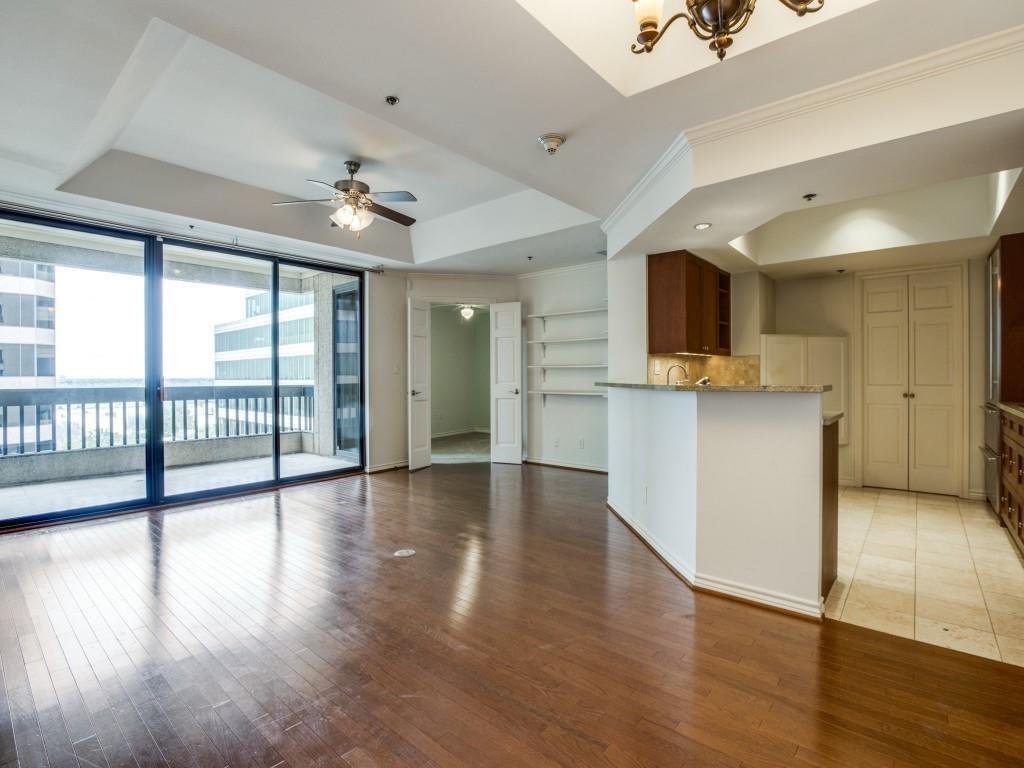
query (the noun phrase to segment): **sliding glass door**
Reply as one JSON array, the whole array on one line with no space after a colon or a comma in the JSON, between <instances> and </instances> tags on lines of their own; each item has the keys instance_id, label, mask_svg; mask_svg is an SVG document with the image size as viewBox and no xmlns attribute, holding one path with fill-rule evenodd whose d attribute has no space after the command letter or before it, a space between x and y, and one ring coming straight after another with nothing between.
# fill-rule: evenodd
<instances>
[{"instance_id":1,"label":"sliding glass door","mask_svg":"<svg viewBox=\"0 0 1024 768\"><path fill-rule=\"evenodd\" d=\"M358 273L308 266L296 260L224 247L201 245L0 211L0 527L196 498L362 468L364 461L362 279Z\"/></svg>"},{"instance_id":2,"label":"sliding glass door","mask_svg":"<svg viewBox=\"0 0 1024 768\"><path fill-rule=\"evenodd\" d=\"M281 264L278 281L280 302L278 383L281 402L280 471L282 479L359 467L362 462L361 352L360 281L357 276Z\"/></svg>"},{"instance_id":3,"label":"sliding glass door","mask_svg":"<svg viewBox=\"0 0 1024 768\"><path fill-rule=\"evenodd\" d=\"M148 500L147 464L145 239L43 225L24 220L0 218L0 524L18 519L31 520L84 508L106 509Z\"/></svg>"},{"instance_id":4,"label":"sliding glass door","mask_svg":"<svg viewBox=\"0 0 1024 768\"><path fill-rule=\"evenodd\" d=\"M192 247L170 245L163 247L162 314L162 416L163 494L167 499L274 480L274 419L272 377L272 261Z\"/></svg>"}]
</instances>

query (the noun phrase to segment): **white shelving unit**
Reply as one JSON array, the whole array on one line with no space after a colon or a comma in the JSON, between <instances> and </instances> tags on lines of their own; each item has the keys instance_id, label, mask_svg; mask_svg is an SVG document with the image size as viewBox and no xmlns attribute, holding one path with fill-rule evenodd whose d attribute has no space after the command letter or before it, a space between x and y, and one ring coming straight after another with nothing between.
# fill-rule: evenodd
<instances>
[{"instance_id":1,"label":"white shelving unit","mask_svg":"<svg viewBox=\"0 0 1024 768\"><path fill-rule=\"evenodd\" d=\"M527 338L527 349L539 350L539 360L534 352L534 358L528 362L527 369L538 374L539 381L533 377L527 395L542 397L542 405L547 405L547 396L570 397L607 397L605 391L592 386L597 377L586 383L576 374L587 371L598 371L607 369L607 363L593 358L606 357L607 353L599 354L595 348L598 344L607 344L607 319L601 329L592 327L595 321L584 323L573 323L572 319L608 313L606 305L569 310L548 311L528 314L527 319L539 321L541 334L539 338ZM555 334L553 338L546 338L549 321L554 321L556 329L568 323L568 333ZM548 347L554 345L560 353L555 360L548 361ZM553 381L549 380L550 371L561 372L565 375L552 374ZM584 359L577 361L573 360L573 356ZM573 354L578 345L579 353Z\"/></svg>"}]
</instances>

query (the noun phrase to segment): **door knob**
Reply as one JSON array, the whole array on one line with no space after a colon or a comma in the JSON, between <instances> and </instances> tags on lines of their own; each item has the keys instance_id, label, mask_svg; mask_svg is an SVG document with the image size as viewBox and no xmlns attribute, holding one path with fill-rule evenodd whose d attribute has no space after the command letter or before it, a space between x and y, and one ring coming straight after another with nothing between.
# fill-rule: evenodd
<instances>
[{"instance_id":1,"label":"door knob","mask_svg":"<svg viewBox=\"0 0 1024 768\"><path fill-rule=\"evenodd\" d=\"M909 393L905 392L903 394L902 392L902 397L905 399L909 397Z\"/></svg>"},{"instance_id":2,"label":"door knob","mask_svg":"<svg viewBox=\"0 0 1024 768\"><path fill-rule=\"evenodd\" d=\"M513 394L518 395L520 394L520 390L517 388L515 388L513 392Z\"/></svg>"},{"instance_id":3,"label":"door knob","mask_svg":"<svg viewBox=\"0 0 1024 768\"><path fill-rule=\"evenodd\" d=\"M909 393L909 398L915 398L916 396L916 394L914 393Z\"/></svg>"},{"instance_id":4,"label":"door knob","mask_svg":"<svg viewBox=\"0 0 1024 768\"><path fill-rule=\"evenodd\" d=\"M411 390L411 396L415 396L421 394L421 392L416 390Z\"/></svg>"}]
</instances>

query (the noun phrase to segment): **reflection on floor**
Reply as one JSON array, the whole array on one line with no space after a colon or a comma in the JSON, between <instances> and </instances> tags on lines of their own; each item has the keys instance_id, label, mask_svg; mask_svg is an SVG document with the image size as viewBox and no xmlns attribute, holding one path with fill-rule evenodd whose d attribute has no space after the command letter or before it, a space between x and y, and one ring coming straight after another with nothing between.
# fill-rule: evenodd
<instances>
[{"instance_id":1,"label":"reflection on floor","mask_svg":"<svg viewBox=\"0 0 1024 768\"><path fill-rule=\"evenodd\" d=\"M0 488L0 521L60 511L136 500L145 496L145 478L143 472ZM165 474L165 491L168 496L272 480L271 459L267 457L214 463L169 469ZM343 458L301 453L281 455L281 476L285 478L331 471L340 471L357 465Z\"/></svg>"},{"instance_id":2,"label":"reflection on floor","mask_svg":"<svg viewBox=\"0 0 1024 768\"><path fill-rule=\"evenodd\" d=\"M473 432L462 434L436 438L432 438L432 462L445 464L490 462L490 434L480 432Z\"/></svg>"},{"instance_id":3,"label":"reflection on floor","mask_svg":"<svg viewBox=\"0 0 1024 768\"><path fill-rule=\"evenodd\" d=\"M825 606L828 617L944 647L1024 666L1024 564L987 504L948 497L885 490L845 488L840 499L840 574Z\"/></svg>"}]
</instances>

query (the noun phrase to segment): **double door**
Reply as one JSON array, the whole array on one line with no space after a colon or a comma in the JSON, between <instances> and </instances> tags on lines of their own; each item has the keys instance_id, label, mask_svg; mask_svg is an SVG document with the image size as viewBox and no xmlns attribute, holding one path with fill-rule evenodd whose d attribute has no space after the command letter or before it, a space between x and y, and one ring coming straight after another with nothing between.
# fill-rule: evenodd
<instances>
[{"instance_id":1,"label":"double door","mask_svg":"<svg viewBox=\"0 0 1024 768\"><path fill-rule=\"evenodd\" d=\"M958 496L961 491L964 425L962 270L958 267L868 278L862 284L864 415L864 484L869 486Z\"/></svg>"}]
</instances>

